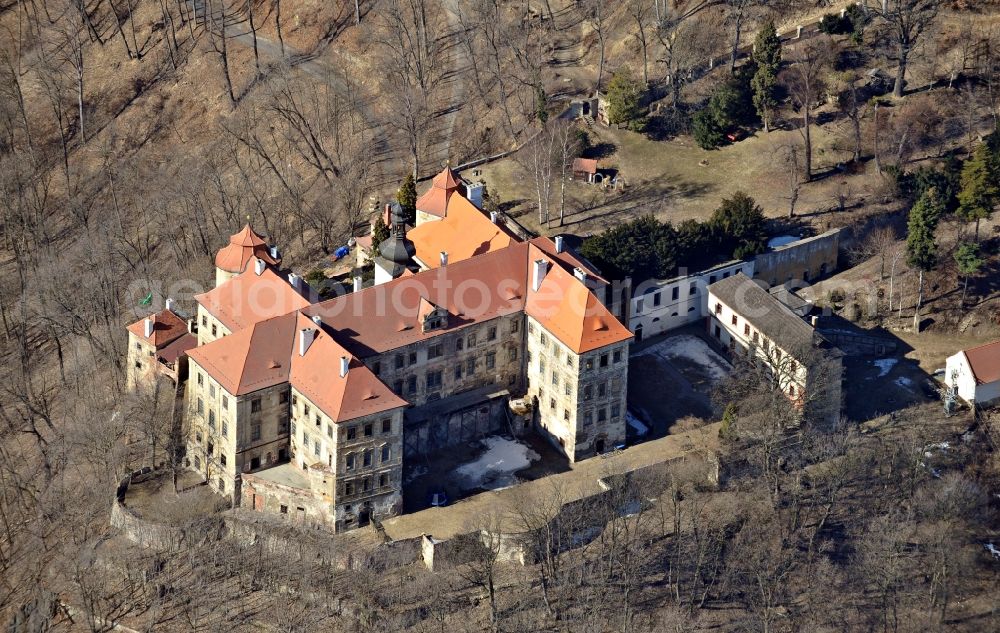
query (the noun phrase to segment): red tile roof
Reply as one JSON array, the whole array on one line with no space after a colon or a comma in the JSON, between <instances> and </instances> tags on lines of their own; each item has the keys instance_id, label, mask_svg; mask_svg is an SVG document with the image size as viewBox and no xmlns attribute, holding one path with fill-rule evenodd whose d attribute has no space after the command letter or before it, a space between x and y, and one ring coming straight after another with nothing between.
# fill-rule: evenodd
<instances>
[{"instance_id":1,"label":"red tile roof","mask_svg":"<svg viewBox=\"0 0 1000 633\"><path fill-rule=\"evenodd\" d=\"M165 309L148 317L153 319L154 323L152 336L147 338L145 334L145 317L127 326L128 330L139 338L152 344L156 350L162 348L189 332L187 322L169 310Z\"/></svg>"},{"instance_id":2,"label":"red tile roof","mask_svg":"<svg viewBox=\"0 0 1000 633\"><path fill-rule=\"evenodd\" d=\"M188 351L189 357L206 370L229 393L237 396L277 385L288 381L290 355L295 344L294 335L298 317L296 311L287 314L255 323L234 333Z\"/></svg>"},{"instance_id":3,"label":"red tile roof","mask_svg":"<svg viewBox=\"0 0 1000 633\"><path fill-rule=\"evenodd\" d=\"M527 243L516 243L511 246L432 270L425 271L317 304L303 310L304 314L320 316L341 344L358 357L365 358L439 335L446 331L525 310L577 354L633 337L579 280L559 266L552 266L537 294L530 292L528 286L531 264L535 259L548 259L543 251ZM445 308L450 316L447 328L423 332L418 316L428 303Z\"/></svg>"},{"instance_id":4,"label":"red tile roof","mask_svg":"<svg viewBox=\"0 0 1000 633\"><path fill-rule=\"evenodd\" d=\"M457 191L459 183L457 177L450 167L445 167L445 169L433 178L431 188L416 200L416 209L439 217L445 217L449 211L448 207L453 194Z\"/></svg>"},{"instance_id":5,"label":"red tile roof","mask_svg":"<svg viewBox=\"0 0 1000 633\"><path fill-rule=\"evenodd\" d=\"M427 268L437 268L440 264L440 252L447 252L449 264L468 259L474 256L504 248L519 240L503 226L495 223L467 199L460 195L455 195L449 203L447 215L438 221L426 222L409 231L407 237L413 242L416 249L416 256Z\"/></svg>"},{"instance_id":6,"label":"red tile roof","mask_svg":"<svg viewBox=\"0 0 1000 633\"><path fill-rule=\"evenodd\" d=\"M531 244L538 248L569 272L572 272L574 268L580 268L587 272L588 277L596 280L604 284L608 284L607 280L600 275L593 265L566 249L564 249L561 253L557 252L555 244L551 238L545 236L541 236L529 240Z\"/></svg>"},{"instance_id":7,"label":"red tile roof","mask_svg":"<svg viewBox=\"0 0 1000 633\"><path fill-rule=\"evenodd\" d=\"M990 383L1000 380L1000 341L996 341L964 350L970 366L979 384Z\"/></svg>"},{"instance_id":8,"label":"red tile roof","mask_svg":"<svg viewBox=\"0 0 1000 633\"><path fill-rule=\"evenodd\" d=\"M598 160L596 159L574 158L572 166L572 170L574 173L579 172L583 172L589 174L596 174L598 171Z\"/></svg>"},{"instance_id":9,"label":"red tile roof","mask_svg":"<svg viewBox=\"0 0 1000 633\"><path fill-rule=\"evenodd\" d=\"M229 393L238 396L288 382L336 422L340 422L408 405L406 401L393 394L365 365L355 358L312 321L297 311L252 325L239 332L190 350L189 356L216 380ZM299 335L303 329L315 337L303 356L299 354ZM346 377L340 377L339 358L348 356L349 370Z\"/></svg>"},{"instance_id":10,"label":"red tile roof","mask_svg":"<svg viewBox=\"0 0 1000 633\"><path fill-rule=\"evenodd\" d=\"M292 354L290 380L292 385L325 413L337 422L344 421L405 406L409 403L396 395L371 372L363 363L352 356L328 334L324 332L309 319L300 315L297 322L296 347ZM308 348L304 356L299 355L297 337L302 329L314 331L315 338ZM345 378L340 376L340 358L347 356L349 361L349 369Z\"/></svg>"},{"instance_id":11,"label":"red tile roof","mask_svg":"<svg viewBox=\"0 0 1000 633\"><path fill-rule=\"evenodd\" d=\"M525 312L536 320L547 330L576 353L581 354L602 347L632 339L632 333L615 318L586 286L569 272L558 266L549 266L549 269L537 291L529 291ZM543 253L533 246L530 255L533 261L542 257Z\"/></svg>"},{"instance_id":12,"label":"red tile roof","mask_svg":"<svg viewBox=\"0 0 1000 633\"><path fill-rule=\"evenodd\" d=\"M266 266L261 274L257 276L254 263L247 270L205 293L194 296L198 303L230 330L234 332L264 320L291 312L308 306L310 302L291 286L286 277L276 272L271 266Z\"/></svg>"},{"instance_id":13,"label":"red tile roof","mask_svg":"<svg viewBox=\"0 0 1000 633\"><path fill-rule=\"evenodd\" d=\"M257 257L272 265L279 263L270 256L269 248L263 238L253 230L248 222L242 230L230 237L229 244L218 251L215 260L216 267L232 273L240 273L246 270L251 258Z\"/></svg>"},{"instance_id":14,"label":"red tile roof","mask_svg":"<svg viewBox=\"0 0 1000 633\"><path fill-rule=\"evenodd\" d=\"M157 356L162 360L169 363L173 363L180 357L187 354L185 353L197 346L198 342L196 335L186 333L181 336L158 351Z\"/></svg>"}]
</instances>

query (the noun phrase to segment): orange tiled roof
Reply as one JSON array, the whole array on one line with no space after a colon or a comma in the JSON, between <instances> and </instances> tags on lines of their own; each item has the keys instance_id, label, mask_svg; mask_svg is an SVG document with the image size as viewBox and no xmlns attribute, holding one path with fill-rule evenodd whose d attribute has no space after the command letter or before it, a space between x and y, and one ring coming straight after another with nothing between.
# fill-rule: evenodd
<instances>
[{"instance_id":1,"label":"orange tiled roof","mask_svg":"<svg viewBox=\"0 0 1000 633\"><path fill-rule=\"evenodd\" d=\"M288 381L290 356L294 343L294 335L298 317L296 311L258 322L227 336L189 350L188 355L209 373L229 393L237 396L280 384Z\"/></svg>"},{"instance_id":2,"label":"orange tiled roof","mask_svg":"<svg viewBox=\"0 0 1000 633\"><path fill-rule=\"evenodd\" d=\"M257 257L272 265L276 265L277 261L270 256L269 248L262 237L254 232L248 222L242 230L230 237L229 244L218 251L215 260L216 267L231 273L240 273L246 270L251 258Z\"/></svg>"},{"instance_id":3,"label":"orange tiled roof","mask_svg":"<svg viewBox=\"0 0 1000 633\"><path fill-rule=\"evenodd\" d=\"M453 194L457 191L459 183L457 177L450 167L447 167L433 178L431 188L416 200L416 209L439 217L445 217L449 211L448 207Z\"/></svg>"},{"instance_id":4,"label":"orange tiled roof","mask_svg":"<svg viewBox=\"0 0 1000 633\"><path fill-rule=\"evenodd\" d=\"M189 332L187 322L169 310L165 309L148 317L154 319L154 324L152 336L148 338L145 335L145 317L127 326L127 329L137 337L152 344L156 350L162 348Z\"/></svg>"},{"instance_id":5,"label":"orange tiled roof","mask_svg":"<svg viewBox=\"0 0 1000 633\"><path fill-rule=\"evenodd\" d=\"M296 331L296 346L292 353L290 381L293 386L335 421L344 421L404 406L409 403L396 395L369 370L363 363L352 356L330 336L305 316L298 315ZM298 354L298 330L314 330L316 336L303 357ZM345 378L340 375L340 358L345 356L349 359L349 370Z\"/></svg>"},{"instance_id":6,"label":"orange tiled roof","mask_svg":"<svg viewBox=\"0 0 1000 633\"><path fill-rule=\"evenodd\" d=\"M157 352L157 357L166 362L172 363L192 349L197 346L197 337L191 333L186 333L165 346Z\"/></svg>"},{"instance_id":7,"label":"orange tiled roof","mask_svg":"<svg viewBox=\"0 0 1000 633\"><path fill-rule=\"evenodd\" d=\"M449 265L475 256L505 248L519 240L504 227L494 223L468 200L459 194L452 197L448 205L448 213L442 220L424 223L409 231L407 235L416 248L416 257L428 268L437 268L440 264L440 252L447 252Z\"/></svg>"},{"instance_id":8,"label":"orange tiled roof","mask_svg":"<svg viewBox=\"0 0 1000 633\"><path fill-rule=\"evenodd\" d=\"M576 353L583 353L632 338L632 333L620 323L585 285L561 267L550 265L538 291L529 291L524 311L534 318L547 330ZM532 246L530 255L532 261L544 259L542 251Z\"/></svg>"},{"instance_id":9,"label":"orange tiled roof","mask_svg":"<svg viewBox=\"0 0 1000 633\"><path fill-rule=\"evenodd\" d=\"M248 267L246 271L230 279L208 292L194 296L198 303L230 330L234 332L264 320L300 309L310 304L308 300L295 290L284 276L277 273L270 266L266 266L260 275L255 274L255 264Z\"/></svg>"},{"instance_id":10,"label":"orange tiled roof","mask_svg":"<svg viewBox=\"0 0 1000 633\"><path fill-rule=\"evenodd\" d=\"M589 174L596 174L598 171L598 160L596 159L574 158L572 165L572 172L581 172Z\"/></svg>"},{"instance_id":11,"label":"orange tiled roof","mask_svg":"<svg viewBox=\"0 0 1000 633\"><path fill-rule=\"evenodd\" d=\"M593 265L577 256L576 254L565 249L560 253L556 251L556 247L554 242L551 238L544 236L540 236L529 240L531 244L542 250L545 254L568 271L572 273L574 268L580 268L586 271L589 278L592 278L604 284L609 283L593 267Z\"/></svg>"},{"instance_id":12,"label":"orange tiled roof","mask_svg":"<svg viewBox=\"0 0 1000 633\"><path fill-rule=\"evenodd\" d=\"M239 396L287 382L301 392L325 413L338 422L407 405L406 401L393 394L365 365L353 357L312 321L297 311L257 323L233 335L221 338L189 351L190 357L233 395ZM315 337L303 356L299 354L300 330L310 330ZM339 359L343 356L349 357L349 374L343 378L339 374Z\"/></svg>"},{"instance_id":13,"label":"orange tiled roof","mask_svg":"<svg viewBox=\"0 0 1000 633\"><path fill-rule=\"evenodd\" d=\"M530 267L534 259L549 259L543 251L528 243L515 243L510 246L468 259L368 288L320 303L302 310L306 314L320 316L341 345L358 357L365 358L439 335L467 325L522 311L535 318L558 339L578 353L630 339L631 335L579 280L559 266L551 266L538 293L529 293ZM450 315L447 328L424 332L420 326L419 316L428 303L444 308Z\"/></svg>"},{"instance_id":14,"label":"orange tiled roof","mask_svg":"<svg viewBox=\"0 0 1000 633\"><path fill-rule=\"evenodd\" d=\"M964 352L978 384L991 383L1000 380L1000 341L996 341L965 350Z\"/></svg>"}]
</instances>

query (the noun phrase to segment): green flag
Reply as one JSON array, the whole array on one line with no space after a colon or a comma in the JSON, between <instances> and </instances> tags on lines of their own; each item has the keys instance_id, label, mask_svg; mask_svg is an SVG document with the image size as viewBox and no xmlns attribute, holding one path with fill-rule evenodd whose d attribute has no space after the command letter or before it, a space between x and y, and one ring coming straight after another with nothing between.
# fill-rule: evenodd
<instances>
[{"instance_id":1,"label":"green flag","mask_svg":"<svg viewBox=\"0 0 1000 633\"><path fill-rule=\"evenodd\" d=\"M153 296L153 294L151 291L145 298L140 301L140 305L147 306L151 304Z\"/></svg>"}]
</instances>

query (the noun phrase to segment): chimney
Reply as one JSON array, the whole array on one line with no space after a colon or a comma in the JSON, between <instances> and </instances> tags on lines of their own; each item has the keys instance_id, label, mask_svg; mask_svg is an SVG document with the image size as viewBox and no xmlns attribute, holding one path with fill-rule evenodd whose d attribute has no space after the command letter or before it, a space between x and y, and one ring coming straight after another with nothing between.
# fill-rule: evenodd
<instances>
[{"instance_id":1,"label":"chimney","mask_svg":"<svg viewBox=\"0 0 1000 633\"><path fill-rule=\"evenodd\" d=\"M288 280L291 286L297 290L302 290L302 277L295 273L289 273Z\"/></svg>"},{"instance_id":2,"label":"chimney","mask_svg":"<svg viewBox=\"0 0 1000 633\"><path fill-rule=\"evenodd\" d=\"M280 260L280 253L277 246L269 246L269 251L271 258L275 260L275 261Z\"/></svg>"},{"instance_id":3,"label":"chimney","mask_svg":"<svg viewBox=\"0 0 1000 633\"><path fill-rule=\"evenodd\" d=\"M153 334L155 322L155 316L151 316L146 318L144 322L144 334L146 338L150 338Z\"/></svg>"},{"instance_id":4,"label":"chimney","mask_svg":"<svg viewBox=\"0 0 1000 633\"><path fill-rule=\"evenodd\" d=\"M343 355L340 359L340 376L343 378L347 376L349 368L349 358Z\"/></svg>"},{"instance_id":5,"label":"chimney","mask_svg":"<svg viewBox=\"0 0 1000 633\"><path fill-rule=\"evenodd\" d=\"M466 198L475 206L481 210L483 206L483 202L484 184L481 182L466 183Z\"/></svg>"},{"instance_id":6,"label":"chimney","mask_svg":"<svg viewBox=\"0 0 1000 633\"><path fill-rule=\"evenodd\" d=\"M548 267L548 263L545 259L534 260L533 266L532 291L538 291L543 280L547 272Z\"/></svg>"},{"instance_id":7,"label":"chimney","mask_svg":"<svg viewBox=\"0 0 1000 633\"><path fill-rule=\"evenodd\" d=\"M490 211L490 219L492 223L497 224L499 223L499 216L498 212L494 211Z\"/></svg>"},{"instance_id":8,"label":"chimney","mask_svg":"<svg viewBox=\"0 0 1000 633\"><path fill-rule=\"evenodd\" d=\"M561 236L557 236L554 238L555 248L557 253L562 253L564 250L564 238Z\"/></svg>"},{"instance_id":9,"label":"chimney","mask_svg":"<svg viewBox=\"0 0 1000 633\"><path fill-rule=\"evenodd\" d=\"M818 326L819 318L818 316L812 316L810 320L811 321L811 325L814 329Z\"/></svg>"},{"instance_id":10,"label":"chimney","mask_svg":"<svg viewBox=\"0 0 1000 633\"><path fill-rule=\"evenodd\" d=\"M444 251L440 251L440 265L443 267L447 265L448 261L448 253Z\"/></svg>"},{"instance_id":11,"label":"chimney","mask_svg":"<svg viewBox=\"0 0 1000 633\"><path fill-rule=\"evenodd\" d=\"M318 315L312 315L312 320L315 324L320 325L322 324L322 318Z\"/></svg>"},{"instance_id":12,"label":"chimney","mask_svg":"<svg viewBox=\"0 0 1000 633\"><path fill-rule=\"evenodd\" d=\"M573 273L576 278L585 283L587 280L587 272L581 268L576 267L573 269Z\"/></svg>"},{"instance_id":13,"label":"chimney","mask_svg":"<svg viewBox=\"0 0 1000 633\"><path fill-rule=\"evenodd\" d=\"M171 312L175 312L175 300L169 297L166 300L165 304L166 310L170 311Z\"/></svg>"},{"instance_id":14,"label":"chimney","mask_svg":"<svg viewBox=\"0 0 1000 633\"><path fill-rule=\"evenodd\" d=\"M255 271L256 275L260 276L264 270L266 265L264 261L260 259L255 259Z\"/></svg>"},{"instance_id":15,"label":"chimney","mask_svg":"<svg viewBox=\"0 0 1000 633\"><path fill-rule=\"evenodd\" d=\"M363 280L362 276L358 275L353 277L353 292L357 292L361 290L363 286Z\"/></svg>"},{"instance_id":16,"label":"chimney","mask_svg":"<svg viewBox=\"0 0 1000 633\"><path fill-rule=\"evenodd\" d=\"M304 328L299 331L299 355L304 356L315 338L316 330L309 328Z\"/></svg>"}]
</instances>

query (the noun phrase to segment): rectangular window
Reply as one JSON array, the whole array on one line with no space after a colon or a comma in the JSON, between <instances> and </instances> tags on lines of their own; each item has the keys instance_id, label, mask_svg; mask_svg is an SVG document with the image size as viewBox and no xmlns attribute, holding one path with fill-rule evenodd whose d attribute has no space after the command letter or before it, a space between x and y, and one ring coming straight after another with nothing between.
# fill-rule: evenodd
<instances>
[{"instance_id":1,"label":"rectangular window","mask_svg":"<svg viewBox=\"0 0 1000 633\"><path fill-rule=\"evenodd\" d=\"M604 381L598 384L598 398L602 398L606 396L607 389L607 385Z\"/></svg>"},{"instance_id":2,"label":"rectangular window","mask_svg":"<svg viewBox=\"0 0 1000 633\"><path fill-rule=\"evenodd\" d=\"M349 441L356 439L356 433L357 429L354 425L346 429L346 439Z\"/></svg>"},{"instance_id":3,"label":"rectangular window","mask_svg":"<svg viewBox=\"0 0 1000 633\"><path fill-rule=\"evenodd\" d=\"M438 370L439 371L432 371L427 373L426 379L427 389L437 389L441 387L443 380L442 371Z\"/></svg>"},{"instance_id":4,"label":"rectangular window","mask_svg":"<svg viewBox=\"0 0 1000 633\"><path fill-rule=\"evenodd\" d=\"M204 380L203 382L204 375L200 372L198 372L197 377L197 384L202 387Z\"/></svg>"},{"instance_id":5,"label":"rectangular window","mask_svg":"<svg viewBox=\"0 0 1000 633\"><path fill-rule=\"evenodd\" d=\"M309 445L309 436L304 433L303 435L302 442L304 448L308 449Z\"/></svg>"},{"instance_id":6,"label":"rectangular window","mask_svg":"<svg viewBox=\"0 0 1000 633\"><path fill-rule=\"evenodd\" d=\"M209 419L208 423L210 428L214 431L216 426L215 410L209 410Z\"/></svg>"},{"instance_id":7,"label":"rectangular window","mask_svg":"<svg viewBox=\"0 0 1000 633\"><path fill-rule=\"evenodd\" d=\"M353 482L347 482L345 485L345 495L353 495L354 493L354 486Z\"/></svg>"},{"instance_id":8,"label":"rectangular window","mask_svg":"<svg viewBox=\"0 0 1000 633\"><path fill-rule=\"evenodd\" d=\"M617 419L620 415L620 404L616 403L611 405L611 415L612 419Z\"/></svg>"},{"instance_id":9,"label":"rectangular window","mask_svg":"<svg viewBox=\"0 0 1000 633\"><path fill-rule=\"evenodd\" d=\"M307 417L309 416L311 409L310 410L310 405L306 404L304 406L304 416Z\"/></svg>"},{"instance_id":10,"label":"rectangular window","mask_svg":"<svg viewBox=\"0 0 1000 633\"><path fill-rule=\"evenodd\" d=\"M737 326L738 324L738 317L736 314L732 314L731 322L732 326Z\"/></svg>"},{"instance_id":11,"label":"rectangular window","mask_svg":"<svg viewBox=\"0 0 1000 633\"><path fill-rule=\"evenodd\" d=\"M332 424L327 424L327 436L331 438L333 438L334 437L333 426Z\"/></svg>"},{"instance_id":12,"label":"rectangular window","mask_svg":"<svg viewBox=\"0 0 1000 633\"><path fill-rule=\"evenodd\" d=\"M383 463L387 462L391 460L391 448L387 445L383 445L381 449L381 462Z\"/></svg>"},{"instance_id":13,"label":"rectangular window","mask_svg":"<svg viewBox=\"0 0 1000 633\"><path fill-rule=\"evenodd\" d=\"M283 404L288 403L289 399L289 392L286 390L281 392L279 398L279 402Z\"/></svg>"},{"instance_id":14,"label":"rectangular window","mask_svg":"<svg viewBox=\"0 0 1000 633\"><path fill-rule=\"evenodd\" d=\"M296 425L293 421L290 424L290 434L294 436L296 432Z\"/></svg>"},{"instance_id":15,"label":"rectangular window","mask_svg":"<svg viewBox=\"0 0 1000 633\"><path fill-rule=\"evenodd\" d=\"M551 380L552 384L558 386L559 383L559 379L557 371L553 371L551 375Z\"/></svg>"},{"instance_id":16,"label":"rectangular window","mask_svg":"<svg viewBox=\"0 0 1000 633\"><path fill-rule=\"evenodd\" d=\"M314 442L314 456L319 457L321 453L321 447L319 441Z\"/></svg>"},{"instance_id":17,"label":"rectangular window","mask_svg":"<svg viewBox=\"0 0 1000 633\"><path fill-rule=\"evenodd\" d=\"M540 342L542 346L546 346L547 344L547 337L545 333L541 331L540 336Z\"/></svg>"},{"instance_id":18,"label":"rectangular window","mask_svg":"<svg viewBox=\"0 0 1000 633\"><path fill-rule=\"evenodd\" d=\"M517 348L508 348L508 360L512 361L517 360L517 357L518 353Z\"/></svg>"},{"instance_id":19,"label":"rectangular window","mask_svg":"<svg viewBox=\"0 0 1000 633\"><path fill-rule=\"evenodd\" d=\"M462 351L464 347L464 339L462 338L458 338L455 343L456 347L456 351Z\"/></svg>"},{"instance_id":20,"label":"rectangular window","mask_svg":"<svg viewBox=\"0 0 1000 633\"><path fill-rule=\"evenodd\" d=\"M720 303L716 303L715 308L715 314L717 314L717 315L722 313L722 304Z\"/></svg>"},{"instance_id":21,"label":"rectangular window","mask_svg":"<svg viewBox=\"0 0 1000 633\"><path fill-rule=\"evenodd\" d=\"M545 371L545 364L544 359L540 358L539 361L539 373L544 375Z\"/></svg>"},{"instance_id":22,"label":"rectangular window","mask_svg":"<svg viewBox=\"0 0 1000 633\"><path fill-rule=\"evenodd\" d=\"M593 412L591 411L584 412L583 421L584 426L588 426L593 424Z\"/></svg>"},{"instance_id":23,"label":"rectangular window","mask_svg":"<svg viewBox=\"0 0 1000 633\"><path fill-rule=\"evenodd\" d=\"M567 423L570 419L570 413L568 409L564 409L564 421L567 421Z\"/></svg>"},{"instance_id":24,"label":"rectangular window","mask_svg":"<svg viewBox=\"0 0 1000 633\"><path fill-rule=\"evenodd\" d=\"M689 291L689 296L693 296L697 294L697 284L693 282L693 283L690 284Z\"/></svg>"},{"instance_id":25,"label":"rectangular window","mask_svg":"<svg viewBox=\"0 0 1000 633\"><path fill-rule=\"evenodd\" d=\"M439 343L428 347L428 359L432 359L440 357L443 355L443 345Z\"/></svg>"},{"instance_id":26,"label":"rectangular window","mask_svg":"<svg viewBox=\"0 0 1000 633\"><path fill-rule=\"evenodd\" d=\"M322 422L321 417L318 413L314 418L316 427L320 427L322 426Z\"/></svg>"},{"instance_id":27,"label":"rectangular window","mask_svg":"<svg viewBox=\"0 0 1000 633\"><path fill-rule=\"evenodd\" d=\"M571 382L567 380L564 385L564 393L567 397L572 395L572 388L570 383Z\"/></svg>"},{"instance_id":28,"label":"rectangular window","mask_svg":"<svg viewBox=\"0 0 1000 633\"><path fill-rule=\"evenodd\" d=\"M379 485L382 489L383 488L387 487L389 483L389 479L387 474L384 473L380 475L379 480Z\"/></svg>"},{"instance_id":29,"label":"rectangular window","mask_svg":"<svg viewBox=\"0 0 1000 633\"><path fill-rule=\"evenodd\" d=\"M214 398L216 394L215 385L211 383L210 387L209 392L210 397Z\"/></svg>"},{"instance_id":30,"label":"rectangular window","mask_svg":"<svg viewBox=\"0 0 1000 633\"><path fill-rule=\"evenodd\" d=\"M473 333L469 335L468 340L468 347L472 347L476 345L476 335L477 334Z\"/></svg>"},{"instance_id":31,"label":"rectangular window","mask_svg":"<svg viewBox=\"0 0 1000 633\"><path fill-rule=\"evenodd\" d=\"M224 453L220 453L219 457L221 466L226 466L227 464L227 458L225 454Z\"/></svg>"},{"instance_id":32,"label":"rectangular window","mask_svg":"<svg viewBox=\"0 0 1000 633\"><path fill-rule=\"evenodd\" d=\"M225 396L222 396L222 409L224 410L228 409L228 396L223 395Z\"/></svg>"},{"instance_id":33,"label":"rectangular window","mask_svg":"<svg viewBox=\"0 0 1000 633\"><path fill-rule=\"evenodd\" d=\"M592 399L593 395L593 390L592 385L584 385L583 395L583 399L586 401Z\"/></svg>"},{"instance_id":34,"label":"rectangular window","mask_svg":"<svg viewBox=\"0 0 1000 633\"><path fill-rule=\"evenodd\" d=\"M454 378L459 381L462 377L462 368L461 364L456 364L454 370Z\"/></svg>"},{"instance_id":35,"label":"rectangular window","mask_svg":"<svg viewBox=\"0 0 1000 633\"><path fill-rule=\"evenodd\" d=\"M395 359L395 367L396 369L400 369L404 367L404 358L402 354L396 354Z\"/></svg>"},{"instance_id":36,"label":"rectangular window","mask_svg":"<svg viewBox=\"0 0 1000 633\"><path fill-rule=\"evenodd\" d=\"M608 365L609 357L607 353L605 353L600 356L600 367L605 369Z\"/></svg>"},{"instance_id":37,"label":"rectangular window","mask_svg":"<svg viewBox=\"0 0 1000 633\"><path fill-rule=\"evenodd\" d=\"M409 354L408 363L409 365L413 365L416 364L417 360L417 355L415 351L411 351Z\"/></svg>"},{"instance_id":38,"label":"rectangular window","mask_svg":"<svg viewBox=\"0 0 1000 633\"><path fill-rule=\"evenodd\" d=\"M556 408L556 402L554 398L550 398L550 408L551 410L555 410Z\"/></svg>"},{"instance_id":39,"label":"rectangular window","mask_svg":"<svg viewBox=\"0 0 1000 633\"><path fill-rule=\"evenodd\" d=\"M386 418L381 421L381 430L383 434L387 434L391 432L392 423L390 418Z\"/></svg>"},{"instance_id":40,"label":"rectangular window","mask_svg":"<svg viewBox=\"0 0 1000 633\"><path fill-rule=\"evenodd\" d=\"M197 400L197 413L202 414L203 414L204 408L203 402L202 398L199 397Z\"/></svg>"},{"instance_id":41,"label":"rectangular window","mask_svg":"<svg viewBox=\"0 0 1000 633\"><path fill-rule=\"evenodd\" d=\"M223 419L221 427L222 436L227 437L228 437L228 423L225 419L224 421Z\"/></svg>"},{"instance_id":42,"label":"rectangular window","mask_svg":"<svg viewBox=\"0 0 1000 633\"><path fill-rule=\"evenodd\" d=\"M750 334L750 328L749 323L745 323L744 326L744 336L749 336Z\"/></svg>"},{"instance_id":43,"label":"rectangular window","mask_svg":"<svg viewBox=\"0 0 1000 633\"><path fill-rule=\"evenodd\" d=\"M251 425L251 437L252 441L259 441L261 438L261 423L255 423Z\"/></svg>"},{"instance_id":44,"label":"rectangular window","mask_svg":"<svg viewBox=\"0 0 1000 633\"><path fill-rule=\"evenodd\" d=\"M511 333L515 333L519 332L519 323L517 320L513 320L510 325L510 329Z\"/></svg>"},{"instance_id":45,"label":"rectangular window","mask_svg":"<svg viewBox=\"0 0 1000 633\"><path fill-rule=\"evenodd\" d=\"M589 370L593 369L594 363L594 361L592 357L590 358L586 358L584 368L585 370Z\"/></svg>"},{"instance_id":46,"label":"rectangular window","mask_svg":"<svg viewBox=\"0 0 1000 633\"><path fill-rule=\"evenodd\" d=\"M671 293L671 300L675 301L679 299L679 287L673 287Z\"/></svg>"},{"instance_id":47,"label":"rectangular window","mask_svg":"<svg viewBox=\"0 0 1000 633\"><path fill-rule=\"evenodd\" d=\"M407 381L407 393L411 395L416 393L417 389L417 383L416 376L410 376Z\"/></svg>"},{"instance_id":48,"label":"rectangular window","mask_svg":"<svg viewBox=\"0 0 1000 633\"><path fill-rule=\"evenodd\" d=\"M207 317L204 315L202 315L201 320L201 325L203 326L207 326Z\"/></svg>"},{"instance_id":49,"label":"rectangular window","mask_svg":"<svg viewBox=\"0 0 1000 633\"><path fill-rule=\"evenodd\" d=\"M370 449L363 452L363 466L368 467L372 465L372 452Z\"/></svg>"},{"instance_id":50,"label":"rectangular window","mask_svg":"<svg viewBox=\"0 0 1000 633\"><path fill-rule=\"evenodd\" d=\"M574 364L572 354L567 353L566 358L566 366L572 368Z\"/></svg>"},{"instance_id":51,"label":"rectangular window","mask_svg":"<svg viewBox=\"0 0 1000 633\"><path fill-rule=\"evenodd\" d=\"M534 330L533 322L532 324L529 320L527 328L529 334L533 334Z\"/></svg>"},{"instance_id":52,"label":"rectangular window","mask_svg":"<svg viewBox=\"0 0 1000 633\"><path fill-rule=\"evenodd\" d=\"M355 453L349 453L346 455L345 466L346 470L354 470L356 463L356 457Z\"/></svg>"},{"instance_id":53,"label":"rectangular window","mask_svg":"<svg viewBox=\"0 0 1000 633\"><path fill-rule=\"evenodd\" d=\"M495 352L488 352L486 355L486 365L487 369L495 369Z\"/></svg>"},{"instance_id":54,"label":"rectangular window","mask_svg":"<svg viewBox=\"0 0 1000 633\"><path fill-rule=\"evenodd\" d=\"M216 324L213 323L211 329L211 333L213 337L216 336L217 336L217 328Z\"/></svg>"},{"instance_id":55,"label":"rectangular window","mask_svg":"<svg viewBox=\"0 0 1000 633\"><path fill-rule=\"evenodd\" d=\"M475 358L470 358L467 363L466 370L467 375L471 375L475 374Z\"/></svg>"},{"instance_id":56,"label":"rectangular window","mask_svg":"<svg viewBox=\"0 0 1000 633\"><path fill-rule=\"evenodd\" d=\"M251 401L251 413L261 413L261 398L256 398Z\"/></svg>"},{"instance_id":57,"label":"rectangular window","mask_svg":"<svg viewBox=\"0 0 1000 633\"><path fill-rule=\"evenodd\" d=\"M497 334L497 329L494 325L488 328L487 339L489 341L495 341Z\"/></svg>"},{"instance_id":58,"label":"rectangular window","mask_svg":"<svg viewBox=\"0 0 1000 633\"><path fill-rule=\"evenodd\" d=\"M615 350L613 353L613 362L616 364L622 361L622 350Z\"/></svg>"},{"instance_id":59,"label":"rectangular window","mask_svg":"<svg viewBox=\"0 0 1000 633\"><path fill-rule=\"evenodd\" d=\"M598 409L597 421L600 423L601 422L605 422L607 418L607 413L606 409L602 408Z\"/></svg>"},{"instance_id":60,"label":"rectangular window","mask_svg":"<svg viewBox=\"0 0 1000 633\"><path fill-rule=\"evenodd\" d=\"M374 427L373 423L368 423L364 425L364 437L372 437L374 433Z\"/></svg>"}]
</instances>

